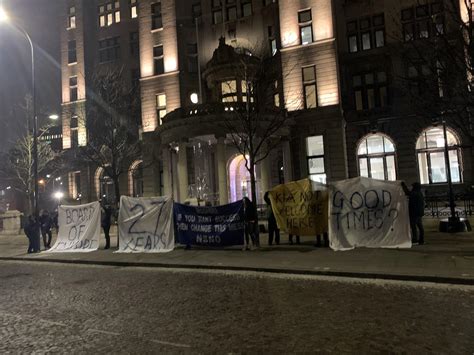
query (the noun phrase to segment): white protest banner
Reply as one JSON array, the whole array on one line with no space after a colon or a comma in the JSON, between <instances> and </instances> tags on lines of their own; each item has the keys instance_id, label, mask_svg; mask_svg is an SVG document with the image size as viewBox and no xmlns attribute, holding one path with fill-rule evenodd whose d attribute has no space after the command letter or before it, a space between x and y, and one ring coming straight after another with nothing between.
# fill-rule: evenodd
<instances>
[{"instance_id":1,"label":"white protest banner","mask_svg":"<svg viewBox=\"0 0 474 355\"><path fill-rule=\"evenodd\" d=\"M356 247L411 248L411 240L408 209L408 201L400 182L396 181L392 182L359 177L332 183L329 200L329 231L330 247L334 250L348 250Z\"/></svg>"},{"instance_id":2,"label":"white protest banner","mask_svg":"<svg viewBox=\"0 0 474 355\"><path fill-rule=\"evenodd\" d=\"M120 202L119 220L118 224L119 238L119 246L118 253L147 253L168 252L174 250L173 202L171 198L167 197L137 198L122 196Z\"/></svg>"},{"instance_id":3,"label":"white protest banner","mask_svg":"<svg viewBox=\"0 0 474 355\"><path fill-rule=\"evenodd\" d=\"M98 201L92 203L75 206L59 206L58 215L59 232L57 237L56 242L48 252L89 252L98 250L100 233L100 205Z\"/></svg>"}]
</instances>

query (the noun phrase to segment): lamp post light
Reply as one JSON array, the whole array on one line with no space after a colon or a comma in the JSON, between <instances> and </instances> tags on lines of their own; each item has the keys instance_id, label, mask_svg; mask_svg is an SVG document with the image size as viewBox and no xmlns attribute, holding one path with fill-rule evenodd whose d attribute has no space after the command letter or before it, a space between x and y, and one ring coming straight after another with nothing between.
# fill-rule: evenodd
<instances>
[{"instance_id":1,"label":"lamp post light","mask_svg":"<svg viewBox=\"0 0 474 355\"><path fill-rule=\"evenodd\" d=\"M35 61L34 46L30 36L27 31L20 26L15 24L15 25L12 24L13 27L23 34L23 35L27 40L29 44L31 53L31 79L32 101L32 109L33 131L33 163L34 185L34 204L33 208L35 217L38 217L39 196L38 175L38 125L36 111L36 94L35 71ZM5 23L9 21L9 17L7 13L1 5L0 8L0 23Z\"/></svg>"},{"instance_id":2,"label":"lamp post light","mask_svg":"<svg viewBox=\"0 0 474 355\"><path fill-rule=\"evenodd\" d=\"M56 191L53 196L54 196L54 197L58 202L58 207L61 203L61 199L64 197L64 193L61 191Z\"/></svg>"}]
</instances>

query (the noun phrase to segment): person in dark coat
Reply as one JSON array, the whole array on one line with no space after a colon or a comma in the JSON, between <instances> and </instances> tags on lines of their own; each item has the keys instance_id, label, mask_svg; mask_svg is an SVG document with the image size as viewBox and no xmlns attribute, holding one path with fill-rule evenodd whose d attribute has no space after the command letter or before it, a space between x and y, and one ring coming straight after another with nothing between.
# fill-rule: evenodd
<instances>
[{"instance_id":1,"label":"person in dark coat","mask_svg":"<svg viewBox=\"0 0 474 355\"><path fill-rule=\"evenodd\" d=\"M56 211L55 209L52 219L52 224L53 226L56 230L56 234L60 233L59 232L58 214L58 213L57 209Z\"/></svg>"},{"instance_id":2,"label":"person in dark coat","mask_svg":"<svg viewBox=\"0 0 474 355\"><path fill-rule=\"evenodd\" d=\"M106 243L104 250L105 249L109 249L110 247L110 235L109 235L111 224L112 209L108 206L105 206L103 209L102 217L101 221L101 225L103 229L105 237Z\"/></svg>"},{"instance_id":3,"label":"person in dark coat","mask_svg":"<svg viewBox=\"0 0 474 355\"><path fill-rule=\"evenodd\" d=\"M35 253L40 251L40 229L41 227L39 222L37 222L37 221L33 215L30 215L24 228L24 231L29 241L28 249L27 252L30 253Z\"/></svg>"},{"instance_id":4,"label":"person in dark coat","mask_svg":"<svg viewBox=\"0 0 474 355\"><path fill-rule=\"evenodd\" d=\"M324 247L329 247L329 243L328 234L327 232L324 232L321 239L321 235L322 234L318 234L316 237L316 242L315 247L321 247L322 245L321 240L322 238L324 241Z\"/></svg>"},{"instance_id":5,"label":"person in dark coat","mask_svg":"<svg viewBox=\"0 0 474 355\"><path fill-rule=\"evenodd\" d=\"M53 221L49 214L48 210L43 210L43 211L40 217L39 216L39 221L41 225L41 232L45 249L49 249L51 246L52 237L52 233L51 229L53 224Z\"/></svg>"},{"instance_id":6,"label":"person in dark coat","mask_svg":"<svg viewBox=\"0 0 474 355\"><path fill-rule=\"evenodd\" d=\"M254 204L246 196L243 199L244 210L245 230L245 237L246 245L244 246L244 250L250 250L250 238L254 247L256 246L257 221L258 219L257 210Z\"/></svg>"},{"instance_id":7,"label":"person in dark coat","mask_svg":"<svg viewBox=\"0 0 474 355\"><path fill-rule=\"evenodd\" d=\"M275 242L278 246L280 243L280 231L278 228L275 216L272 208L271 201L269 197L269 192L265 192L264 199L268 206L268 244L272 246L274 237L275 237Z\"/></svg>"},{"instance_id":8,"label":"person in dark coat","mask_svg":"<svg viewBox=\"0 0 474 355\"><path fill-rule=\"evenodd\" d=\"M402 186L405 192L409 199L409 214L410 224L412 235L412 244L424 244L424 229L422 219L424 215L425 201L423 194L421 190L421 184L417 182L412 184L412 188L411 192L403 181Z\"/></svg>"}]
</instances>

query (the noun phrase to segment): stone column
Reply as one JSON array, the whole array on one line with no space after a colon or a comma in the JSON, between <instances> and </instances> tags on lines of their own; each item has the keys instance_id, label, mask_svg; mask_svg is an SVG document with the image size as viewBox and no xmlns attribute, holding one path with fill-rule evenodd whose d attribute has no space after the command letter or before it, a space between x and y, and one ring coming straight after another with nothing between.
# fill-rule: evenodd
<instances>
[{"instance_id":1,"label":"stone column","mask_svg":"<svg viewBox=\"0 0 474 355\"><path fill-rule=\"evenodd\" d=\"M172 197L171 179L170 172L170 164L171 164L169 148L168 146L164 146L162 149L162 153L163 175L163 189L161 192L162 195Z\"/></svg>"},{"instance_id":2,"label":"stone column","mask_svg":"<svg viewBox=\"0 0 474 355\"><path fill-rule=\"evenodd\" d=\"M227 177L227 166L225 150L225 139L226 138L222 137L217 138L216 151L216 159L217 165L218 183L219 201L220 205L228 204L229 200L228 196Z\"/></svg>"},{"instance_id":3,"label":"stone column","mask_svg":"<svg viewBox=\"0 0 474 355\"><path fill-rule=\"evenodd\" d=\"M293 180L292 163L291 150L289 141L284 141L283 144L283 164L284 182L287 183Z\"/></svg>"},{"instance_id":4,"label":"stone column","mask_svg":"<svg viewBox=\"0 0 474 355\"><path fill-rule=\"evenodd\" d=\"M188 182L187 159L187 155L186 142L180 140L179 144L178 161L177 167L178 183L179 198L179 202L183 203L187 199L188 195Z\"/></svg>"}]
</instances>

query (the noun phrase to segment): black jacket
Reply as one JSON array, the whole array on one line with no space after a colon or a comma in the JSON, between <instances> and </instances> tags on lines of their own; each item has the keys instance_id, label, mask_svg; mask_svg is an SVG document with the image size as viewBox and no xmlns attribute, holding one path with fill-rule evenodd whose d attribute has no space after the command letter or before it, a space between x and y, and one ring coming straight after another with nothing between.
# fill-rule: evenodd
<instances>
[{"instance_id":1,"label":"black jacket","mask_svg":"<svg viewBox=\"0 0 474 355\"><path fill-rule=\"evenodd\" d=\"M257 212L257 210L254 203L250 202L249 204L248 200L244 210L245 221L249 222L250 221L256 221L258 217Z\"/></svg>"},{"instance_id":2,"label":"black jacket","mask_svg":"<svg viewBox=\"0 0 474 355\"><path fill-rule=\"evenodd\" d=\"M425 201L424 197L421 191L417 190L419 191L411 191L408 196L409 196L409 212L410 216L416 217L420 217L424 215Z\"/></svg>"},{"instance_id":3,"label":"black jacket","mask_svg":"<svg viewBox=\"0 0 474 355\"><path fill-rule=\"evenodd\" d=\"M40 236L40 225L38 222L34 221L35 222L27 222L26 226L24 227L24 231L26 235L29 239L33 239L41 237Z\"/></svg>"}]
</instances>

